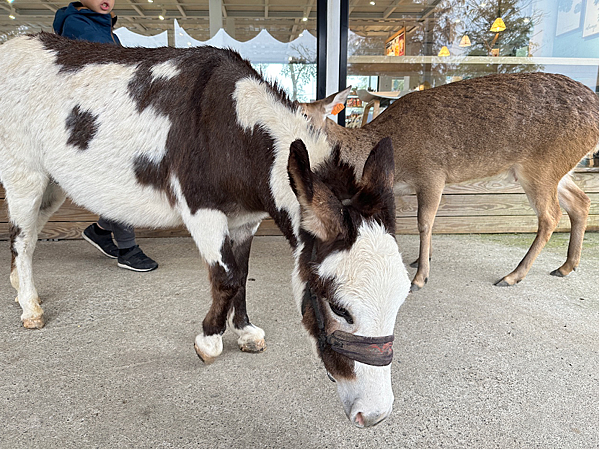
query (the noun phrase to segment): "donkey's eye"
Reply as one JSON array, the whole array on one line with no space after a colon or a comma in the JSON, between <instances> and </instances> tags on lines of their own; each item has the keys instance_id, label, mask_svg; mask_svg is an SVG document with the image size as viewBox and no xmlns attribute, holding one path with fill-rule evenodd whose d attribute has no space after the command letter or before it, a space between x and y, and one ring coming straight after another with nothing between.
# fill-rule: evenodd
<instances>
[{"instance_id":1,"label":"donkey's eye","mask_svg":"<svg viewBox=\"0 0 600 450\"><path fill-rule=\"evenodd\" d=\"M330 303L330 307L334 314L343 318L350 324L353 324L353 321L352 317L349 312L345 309L338 306L334 304Z\"/></svg>"}]
</instances>

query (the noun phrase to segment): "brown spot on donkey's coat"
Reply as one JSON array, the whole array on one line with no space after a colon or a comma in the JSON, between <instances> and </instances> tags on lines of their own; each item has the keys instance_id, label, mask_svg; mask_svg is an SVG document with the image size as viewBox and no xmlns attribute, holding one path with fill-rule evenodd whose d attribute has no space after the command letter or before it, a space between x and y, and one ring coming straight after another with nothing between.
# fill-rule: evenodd
<instances>
[{"instance_id":1,"label":"brown spot on donkey's coat","mask_svg":"<svg viewBox=\"0 0 600 450\"><path fill-rule=\"evenodd\" d=\"M67 141L67 144L77 147L81 150L86 150L89 146L90 141L93 139L98 129L98 123L97 125L98 116L95 115L88 111L82 110L78 104L73 109L67 118L66 123L66 129L70 134Z\"/></svg>"}]
</instances>

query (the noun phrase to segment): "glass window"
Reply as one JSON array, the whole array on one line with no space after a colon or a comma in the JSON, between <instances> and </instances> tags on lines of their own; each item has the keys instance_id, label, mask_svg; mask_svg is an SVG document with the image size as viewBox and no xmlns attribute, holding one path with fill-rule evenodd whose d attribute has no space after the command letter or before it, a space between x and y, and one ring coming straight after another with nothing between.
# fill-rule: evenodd
<instances>
[{"instance_id":1,"label":"glass window","mask_svg":"<svg viewBox=\"0 0 600 450\"><path fill-rule=\"evenodd\" d=\"M355 87L348 103L347 126L358 126L369 95L363 91L377 91L392 97L418 89L425 89L454 81L496 73L539 71L565 74L598 92L599 23L598 0L416 0L411 2L359 0L351 10L349 20L348 55L348 85Z\"/></svg>"}]
</instances>

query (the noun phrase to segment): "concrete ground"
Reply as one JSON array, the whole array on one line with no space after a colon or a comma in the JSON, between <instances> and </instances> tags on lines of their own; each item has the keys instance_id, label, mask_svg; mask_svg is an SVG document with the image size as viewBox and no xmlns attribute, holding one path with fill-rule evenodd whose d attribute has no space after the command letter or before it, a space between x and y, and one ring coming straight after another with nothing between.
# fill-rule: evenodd
<instances>
[{"instance_id":1,"label":"concrete ground","mask_svg":"<svg viewBox=\"0 0 600 450\"><path fill-rule=\"evenodd\" d=\"M356 429L345 417L335 389L311 351L291 295L290 278L293 263L290 249L282 237L257 237L253 245L248 286L248 304L251 320L266 331L267 349L262 355L240 353L232 332L224 335L224 354L211 366L204 366L194 353L193 342L210 303L207 273L190 238L140 239L141 247L161 264L157 271L143 274L122 270L84 241L40 242L34 260L36 283L48 319L45 329L34 331L21 328L20 307L13 302L15 294L9 283L10 251L5 241L0 248L0 296L5 300L0 317L0 448L133 448L400 448L446 447L493 448L598 448L598 296L598 233L587 233L580 269L565 279L548 275L563 262L566 251L566 237L556 235L535 263L527 278L517 286L501 289L491 284L514 268L524 254L533 235L495 236L434 236L434 254L429 284L406 300L398 315L392 376L396 400L391 418L371 429ZM417 257L417 236L397 236L406 263Z\"/></svg>"}]
</instances>

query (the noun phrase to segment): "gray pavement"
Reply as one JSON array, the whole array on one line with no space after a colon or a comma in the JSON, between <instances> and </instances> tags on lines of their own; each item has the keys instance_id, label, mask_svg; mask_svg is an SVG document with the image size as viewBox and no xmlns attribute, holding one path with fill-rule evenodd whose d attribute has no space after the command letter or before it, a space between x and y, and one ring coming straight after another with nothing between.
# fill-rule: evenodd
<instances>
[{"instance_id":1,"label":"gray pavement","mask_svg":"<svg viewBox=\"0 0 600 450\"><path fill-rule=\"evenodd\" d=\"M157 271L143 274L123 270L84 241L39 242L34 260L36 284L47 316L47 326L39 331L23 330L9 280L10 254L7 241L0 246L0 296L4 299L0 317L0 447L71 448L105 447L132 448L232 448L421 448L425 447L516 448L598 448L598 233L588 233L579 270L563 280L547 274L563 263L566 245L551 245L539 257L525 281L512 288L497 288L491 284L514 268L524 254L532 235L498 236L434 236L434 254L429 282L423 290L410 295L400 310L397 322L392 379L396 400L391 418L371 429L356 429L345 417L334 386L312 353L291 295L290 276L293 263L290 249L282 237L257 237L253 245L248 286L248 307L251 320L266 331L267 351L258 355L239 352L232 332L224 335L224 354L211 366L204 366L194 353L193 342L210 303L207 273L190 238L140 239L141 247L161 264ZM417 257L417 236L397 236L406 263ZM551 242L565 243L565 236L555 236Z\"/></svg>"}]
</instances>

